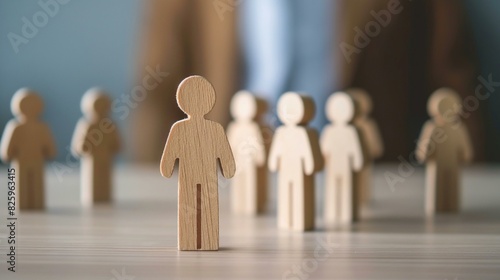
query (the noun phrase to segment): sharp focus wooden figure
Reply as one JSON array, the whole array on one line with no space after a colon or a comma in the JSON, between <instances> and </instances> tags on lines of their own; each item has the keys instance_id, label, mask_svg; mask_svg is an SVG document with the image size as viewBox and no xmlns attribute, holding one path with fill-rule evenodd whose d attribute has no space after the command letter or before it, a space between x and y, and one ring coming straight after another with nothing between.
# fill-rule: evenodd
<instances>
[{"instance_id":1,"label":"sharp focus wooden figure","mask_svg":"<svg viewBox=\"0 0 500 280\"><path fill-rule=\"evenodd\" d=\"M205 119L205 115L211 111L216 101L216 95L214 87L204 78L200 76L191 76L181 82L177 91L177 101L179 106L189 117L177 122L172 126L164 150L160 165L161 174L165 177L171 177L177 160L179 161L178 222L178 250L219 250L219 214L217 165L220 165L221 171L224 177L229 178L233 177L236 168L231 148L222 126L215 122Z\"/></svg>"}]
</instances>

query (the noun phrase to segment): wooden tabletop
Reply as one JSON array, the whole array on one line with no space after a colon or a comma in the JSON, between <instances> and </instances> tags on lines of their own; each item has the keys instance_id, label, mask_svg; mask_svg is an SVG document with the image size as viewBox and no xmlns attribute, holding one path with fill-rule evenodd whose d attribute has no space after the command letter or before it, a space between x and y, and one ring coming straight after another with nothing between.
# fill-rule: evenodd
<instances>
[{"instance_id":1,"label":"wooden tabletop","mask_svg":"<svg viewBox=\"0 0 500 280\"><path fill-rule=\"evenodd\" d=\"M441 279L500 279L500 167L478 166L468 168L464 173L463 192L463 212L459 215L438 216L433 220L423 219L423 170L419 169L395 187L390 187L384 176L387 171L398 173L396 165L377 166L374 182L374 198L362 212L363 221L349 227L323 228L320 214L317 219L318 229L311 232L301 233L276 230L274 205L268 215L259 217L234 216L230 213L227 181L221 180L220 252L177 252L176 227L177 195L176 178L169 180L161 177L157 167L120 166L115 175L115 202L111 205L102 205L83 210L79 205L79 178L77 170L58 178L51 168L47 169L47 211L18 213L16 273L7 271L7 238L6 169L1 169L0 176L1 191L0 198L0 279L51 279L114 279L118 280L167 279ZM319 213L322 206L322 178L318 178L317 195Z\"/></svg>"}]
</instances>

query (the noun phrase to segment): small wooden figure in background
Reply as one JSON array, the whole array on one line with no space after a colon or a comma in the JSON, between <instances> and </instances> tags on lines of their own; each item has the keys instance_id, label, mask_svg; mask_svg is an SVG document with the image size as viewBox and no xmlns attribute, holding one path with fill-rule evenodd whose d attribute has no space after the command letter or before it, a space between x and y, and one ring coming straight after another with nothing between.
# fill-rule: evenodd
<instances>
[{"instance_id":1,"label":"small wooden figure in background","mask_svg":"<svg viewBox=\"0 0 500 280\"><path fill-rule=\"evenodd\" d=\"M266 106L266 102L257 98L251 93L246 91L240 91L232 98L231 105L231 113L234 119L229 125L227 132L230 144L234 153L238 169L232 181L231 194L231 202L232 208L234 213L253 215L264 212L267 200L267 169L265 165L266 159L266 149L261 128L258 122Z\"/></svg>"},{"instance_id":2,"label":"small wooden figure in background","mask_svg":"<svg viewBox=\"0 0 500 280\"><path fill-rule=\"evenodd\" d=\"M10 121L6 127L0 145L0 153L4 162L12 162L12 166L16 171L17 199L17 205L20 210L35 209L42 209L45 207L44 180L44 161L55 157L56 153L56 146L51 132L47 124L39 120L39 118L43 110L43 102L40 96L32 90L26 88L22 88L15 93L11 102L11 108L12 112L16 118Z\"/></svg>"},{"instance_id":3,"label":"small wooden figure in background","mask_svg":"<svg viewBox=\"0 0 500 280\"><path fill-rule=\"evenodd\" d=\"M116 126L108 116L111 108L111 100L105 92L96 88L87 91L84 95L81 102L81 109L84 117L79 120L74 132L71 147L74 155L81 158L81 201L83 205L88 206L98 202L110 202L112 199L112 172L113 160L120 148L120 143L119 134Z\"/></svg>"},{"instance_id":4,"label":"small wooden figure in background","mask_svg":"<svg viewBox=\"0 0 500 280\"><path fill-rule=\"evenodd\" d=\"M462 106L459 96L454 90L447 88L441 88L434 92L431 96L428 103L428 112L432 119L428 121L424 126L421 133L418 144L416 154L419 161L426 164L426 189L425 210L427 215L432 217L437 212L458 212L460 207L460 178L461 166L465 163L470 162L473 156L473 153L468 132L460 117Z\"/></svg>"},{"instance_id":5,"label":"small wooden figure in background","mask_svg":"<svg viewBox=\"0 0 500 280\"><path fill-rule=\"evenodd\" d=\"M365 90L358 88L353 88L346 91L353 99L356 107L356 113L353 122L359 133L362 147L364 165L360 171L354 173L353 181L355 190L358 194L358 203L362 204L366 203L370 200L371 192L372 169L374 160L382 156L384 148L383 143L378 126L374 119L372 119L370 115L373 106L371 98Z\"/></svg>"},{"instance_id":6,"label":"small wooden figure in background","mask_svg":"<svg viewBox=\"0 0 500 280\"><path fill-rule=\"evenodd\" d=\"M326 104L326 114L331 123L324 128L321 138L321 148L325 161L325 192L324 213L325 225L329 226L337 223L348 224L358 219L359 208L356 191L353 185L352 179L353 171L360 171L363 165L363 156L359 136L354 126L350 124L355 114L354 102L350 96L343 92L337 92L330 96Z\"/></svg>"},{"instance_id":7,"label":"small wooden figure in background","mask_svg":"<svg viewBox=\"0 0 500 280\"><path fill-rule=\"evenodd\" d=\"M323 165L317 134L314 130L305 126L313 118L315 111L313 99L289 91L280 97L277 108L279 120L284 124L277 129L272 142L268 161L269 169L273 172L278 171L277 210L278 227L300 231L310 230L314 228L315 213L314 192L314 173L322 169Z\"/></svg>"},{"instance_id":8,"label":"small wooden figure in background","mask_svg":"<svg viewBox=\"0 0 500 280\"><path fill-rule=\"evenodd\" d=\"M215 105L216 99L215 90L211 83L201 76L192 76L183 80L180 84L177 91L177 102L182 111L186 113L189 117L175 123L171 128L162 157L160 165L161 174L165 177L171 177L177 160L179 161L178 210L178 250L219 250L219 215L217 166L219 163L223 177L232 178L236 168L231 148L222 126L215 122L205 119L205 115L209 113Z\"/></svg>"}]
</instances>

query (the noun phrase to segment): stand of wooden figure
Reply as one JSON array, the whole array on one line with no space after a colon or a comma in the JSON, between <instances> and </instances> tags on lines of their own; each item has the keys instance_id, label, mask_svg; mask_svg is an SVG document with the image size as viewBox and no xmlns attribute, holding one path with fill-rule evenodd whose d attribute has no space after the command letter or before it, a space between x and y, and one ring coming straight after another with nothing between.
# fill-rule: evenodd
<instances>
[{"instance_id":1,"label":"stand of wooden figure","mask_svg":"<svg viewBox=\"0 0 500 280\"><path fill-rule=\"evenodd\" d=\"M461 165L468 162L472 159L473 154L469 136L466 128L460 119L461 107L462 107L460 99L457 93L450 89L446 88L441 88L432 94L428 103L428 111L432 119L425 124L422 130L419 140L416 153L418 160L426 164L426 190L425 209L427 216L432 216L437 212L458 212L460 207L460 179Z\"/></svg>"},{"instance_id":2,"label":"stand of wooden figure","mask_svg":"<svg viewBox=\"0 0 500 280\"><path fill-rule=\"evenodd\" d=\"M279 171L278 178L277 203L278 227L300 231L308 230L314 228L314 221L315 217L314 210L315 206L314 199L314 173L322 168L323 163L319 147L318 138L314 130L305 126L313 118L315 109L312 99L295 93L285 93L278 101L278 117L285 124L278 128L273 139L269 156L269 169L274 172Z\"/></svg>"},{"instance_id":3,"label":"stand of wooden figure","mask_svg":"<svg viewBox=\"0 0 500 280\"><path fill-rule=\"evenodd\" d=\"M365 90L357 88L353 88L346 91L353 99L356 107L356 114L353 122L359 133L363 154L363 159L364 165L360 171L354 173L353 182L355 191L358 195L357 199L360 205L367 203L370 199L371 194L370 190L370 186L372 178L372 169L374 160L382 155L384 150L383 143L377 124L370 116L372 109L372 100Z\"/></svg>"},{"instance_id":4,"label":"stand of wooden figure","mask_svg":"<svg viewBox=\"0 0 500 280\"><path fill-rule=\"evenodd\" d=\"M16 118L8 123L5 129L0 146L0 152L2 159L6 162L12 161L12 166L16 169L17 202L18 208L22 210L31 209L43 209L45 200L44 189L44 160L55 157L56 153L56 149L52 134L47 124L43 123L38 119L43 110L43 102L40 96L35 92L29 89L24 88L17 91L12 98L11 105L12 112Z\"/></svg>"},{"instance_id":5,"label":"stand of wooden figure","mask_svg":"<svg viewBox=\"0 0 500 280\"><path fill-rule=\"evenodd\" d=\"M113 159L120 149L120 144L119 135L116 126L108 116L111 106L111 101L107 95L99 89L91 89L84 94L81 103L81 109L84 115L77 124L72 141L72 151L76 156L81 157L81 200L83 205L88 206L96 202L109 202L112 198L112 171Z\"/></svg>"},{"instance_id":6,"label":"stand of wooden figure","mask_svg":"<svg viewBox=\"0 0 500 280\"><path fill-rule=\"evenodd\" d=\"M176 122L171 128L162 157L160 165L161 174L165 177L171 177L177 160L179 160L178 237L178 250L219 250L219 213L217 163L219 163L223 176L227 178L233 177L236 168L231 148L222 126L215 122L205 119L205 115L211 111L215 104L216 98L215 88L202 76L191 76L181 82L177 91L177 101L180 108L187 114L189 118Z\"/></svg>"},{"instance_id":7,"label":"stand of wooden figure","mask_svg":"<svg viewBox=\"0 0 500 280\"><path fill-rule=\"evenodd\" d=\"M348 224L358 219L359 208L356 191L353 187L352 178L353 171L357 171L361 170L363 163L362 149L360 143L358 134L354 126L349 124L354 116L355 110L352 98L348 94L341 92L333 94L328 100L326 106L326 114L328 118L332 123L324 128L321 138L321 147L323 155L325 159L325 192L324 213L325 225L329 226L336 223Z\"/></svg>"},{"instance_id":8,"label":"stand of wooden figure","mask_svg":"<svg viewBox=\"0 0 500 280\"><path fill-rule=\"evenodd\" d=\"M234 153L238 169L232 181L231 194L231 204L233 212L240 214L254 215L265 211L267 196L267 175L260 169L266 169L265 165L266 157L266 149L261 128L257 121L263 111L258 106L263 103L248 91L239 91L233 98L231 104L231 113L234 119L230 124L227 131L230 144Z\"/></svg>"}]
</instances>

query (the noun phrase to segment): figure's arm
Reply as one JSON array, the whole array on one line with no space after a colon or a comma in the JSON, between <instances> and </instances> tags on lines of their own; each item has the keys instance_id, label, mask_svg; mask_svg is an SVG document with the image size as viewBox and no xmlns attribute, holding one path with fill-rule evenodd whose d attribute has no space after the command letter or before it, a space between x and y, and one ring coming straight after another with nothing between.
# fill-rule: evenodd
<instances>
[{"instance_id":1,"label":"figure's arm","mask_svg":"<svg viewBox=\"0 0 500 280\"><path fill-rule=\"evenodd\" d=\"M175 167L175 163L178 158L178 152L180 148L178 137L178 132L177 123L172 126L165 145L160 164L160 172L162 176L169 178L172 176Z\"/></svg>"},{"instance_id":2,"label":"figure's arm","mask_svg":"<svg viewBox=\"0 0 500 280\"><path fill-rule=\"evenodd\" d=\"M278 129L273 137L269 153L268 163L268 167L271 172L275 172L278 171L279 167L279 163L281 155L281 147L282 145L281 140L282 142L281 135L281 131L279 127Z\"/></svg>"},{"instance_id":3,"label":"figure's arm","mask_svg":"<svg viewBox=\"0 0 500 280\"><path fill-rule=\"evenodd\" d=\"M88 148L85 144L88 133L88 126L85 120L84 119L80 119L77 124L75 128L75 130L72 137L71 146L71 151L74 156L77 157L81 156L89 152Z\"/></svg>"},{"instance_id":4,"label":"figure's arm","mask_svg":"<svg viewBox=\"0 0 500 280\"><path fill-rule=\"evenodd\" d=\"M462 158L464 162L465 163L469 163L473 158L473 149L468 131L465 125L461 126L462 137L461 135L462 145Z\"/></svg>"},{"instance_id":5,"label":"figure's arm","mask_svg":"<svg viewBox=\"0 0 500 280\"><path fill-rule=\"evenodd\" d=\"M423 163L427 161L427 160L431 155L429 152L429 143L430 143L435 126L432 121L427 121L422 129L418 142L417 141L416 154L417 160L421 163Z\"/></svg>"},{"instance_id":6,"label":"figure's arm","mask_svg":"<svg viewBox=\"0 0 500 280\"><path fill-rule=\"evenodd\" d=\"M351 150L351 157L352 163L351 161L352 166L351 166L354 171L360 171L363 166L363 157L362 148L360 142L360 137L358 131L353 127L349 130L351 141L350 140Z\"/></svg>"},{"instance_id":7,"label":"figure's arm","mask_svg":"<svg viewBox=\"0 0 500 280\"><path fill-rule=\"evenodd\" d=\"M318 171L322 169L323 161L321 158L321 153L318 141L319 142L317 134L313 129L309 129L305 128L301 137L303 141L299 147L303 148L303 153L304 171L306 175L313 175L315 171Z\"/></svg>"},{"instance_id":8,"label":"figure's arm","mask_svg":"<svg viewBox=\"0 0 500 280\"><path fill-rule=\"evenodd\" d=\"M54 159L57 154L57 150L55 141L53 137L53 135L48 125L44 124L45 126L45 141L43 149L44 149L44 155L46 159Z\"/></svg>"},{"instance_id":9,"label":"figure's arm","mask_svg":"<svg viewBox=\"0 0 500 280\"><path fill-rule=\"evenodd\" d=\"M331 140L330 133L330 128L328 124L323 130L323 131L320 138L320 146L321 152L325 160L329 160L328 159L330 153L329 148L330 138Z\"/></svg>"},{"instance_id":10,"label":"figure's arm","mask_svg":"<svg viewBox=\"0 0 500 280\"><path fill-rule=\"evenodd\" d=\"M2 138L0 142L0 155L1 159L5 162L10 162L16 155L16 143L17 143L16 139L18 133L17 132L17 124L15 120L10 120L7 124L3 133L3 134Z\"/></svg>"},{"instance_id":11,"label":"figure's arm","mask_svg":"<svg viewBox=\"0 0 500 280\"><path fill-rule=\"evenodd\" d=\"M225 178L232 178L234 175L236 170L236 166L232 150L226 135L224 131L223 127L217 124L217 134L219 141L217 147L218 151L217 152L217 156L221 168L222 174Z\"/></svg>"}]
</instances>

